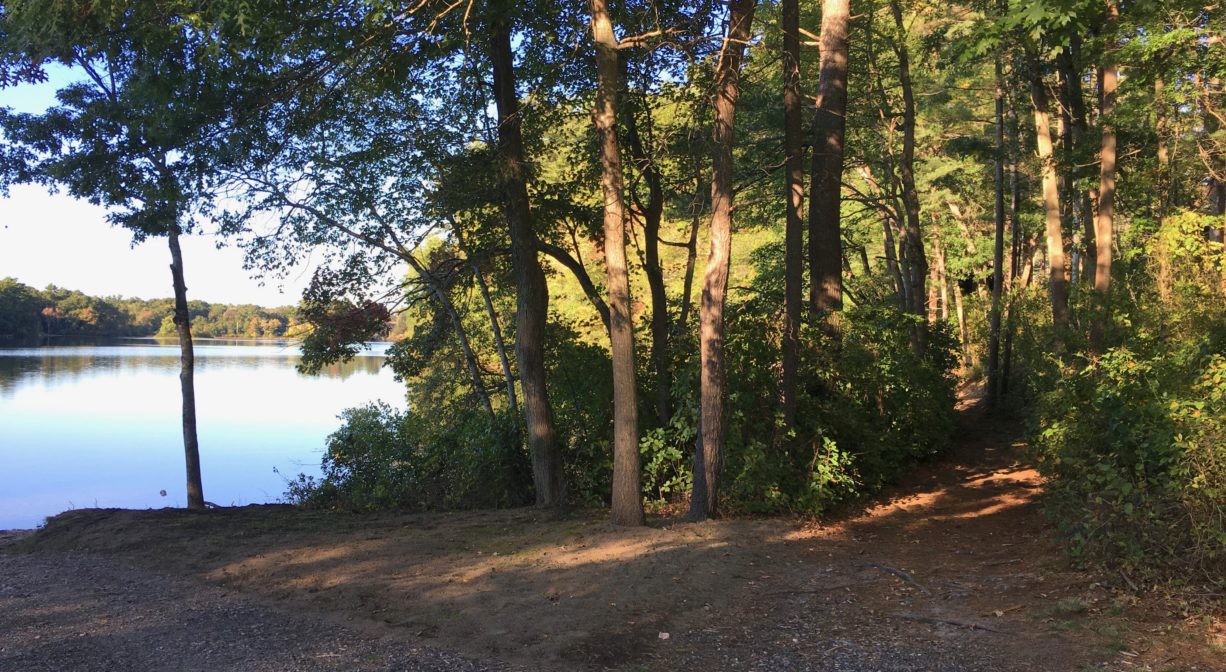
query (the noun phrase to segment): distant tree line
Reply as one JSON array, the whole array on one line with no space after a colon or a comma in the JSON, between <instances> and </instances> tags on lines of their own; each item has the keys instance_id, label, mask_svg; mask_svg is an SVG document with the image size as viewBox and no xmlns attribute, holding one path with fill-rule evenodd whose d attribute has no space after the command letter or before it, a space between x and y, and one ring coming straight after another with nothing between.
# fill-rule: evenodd
<instances>
[{"instance_id":1,"label":"distant tree line","mask_svg":"<svg viewBox=\"0 0 1226 672\"><path fill-rule=\"evenodd\" d=\"M151 299L127 298L119 296L97 297L52 285L39 291L12 278L0 279L0 341L29 341L48 336L173 336L175 332L173 318L174 300L170 298ZM250 304L236 305L191 301L189 307L194 332L201 337L232 338L291 338L303 335L304 327L293 307L265 308Z\"/></svg>"}]
</instances>

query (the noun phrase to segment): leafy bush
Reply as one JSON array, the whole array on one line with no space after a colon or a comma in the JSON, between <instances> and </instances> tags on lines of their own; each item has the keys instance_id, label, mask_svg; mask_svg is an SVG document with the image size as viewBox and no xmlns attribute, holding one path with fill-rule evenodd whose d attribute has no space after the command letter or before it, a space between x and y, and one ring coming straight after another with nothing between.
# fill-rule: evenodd
<instances>
[{"instance_id":1,"label":"leafy bush","mask_svg":"<svg viewBox=\"0 0 1226 672\"><path fill-rule=\"evenodd\" d=\"M315 508L358 510L398 509L407 510L493 508L530 504L532 495L530 467L520 439L518 420L504 413L491 420L483 411L445 418L398 411L380 402L342 412L342 427L328 437L320 479L302 476L290 483L286 498L299 505Z\"/></svg>"},{"instance_id":2,"label":"leafy bush","mask_svg":"<svg viewBox=\"0 0 1226 672\"><path fill-rule=\"evenodd\" d=\"M1068 540L1070 552L1079 561L1118 569L1141 576L1189 576L1188 570L1201 570L1209 582L1226 585L1226 321L1226 303L1219 292L1222 246L1205 238L1201 215L1184 213L1129 235L1145 237L1138 246L1144 253L1125 256L1120 270L1132 293L1115 292L1110 334L1115 345L1080 369L1066 364L1058 376L1043 376L1036 389L1034 447L1041 471L1049 478L1045 507Z\"/></svg>"},{"instance_id":3,"label":"leafy bush","mask_svg":"<svg viewBox=\"0 0 1226 672\"><path fill-rule=\"evenodd\" d=\"M941 327L934 328L892 307L857 307L845 311L840 329L827 333L814 324L802 328L797 426L789 435L779 434L777 362L782 323L770 302L753 299L728 306L727 339L727 437L722 505L730 513L785 512L816 516L839 501L871 492L897 478L908 464L933 456L946 446L953 426L955 353L951 336ZM698 363L696 355L683 361L676 374L673 421L668 426L645 431L640 443L644 461L644 491L649 501L658 505L683 502L688 498L698 413ZM911 334L916 325L927 332L927 355L919 358L912 349Z\"/></svg>"}]
</instances>

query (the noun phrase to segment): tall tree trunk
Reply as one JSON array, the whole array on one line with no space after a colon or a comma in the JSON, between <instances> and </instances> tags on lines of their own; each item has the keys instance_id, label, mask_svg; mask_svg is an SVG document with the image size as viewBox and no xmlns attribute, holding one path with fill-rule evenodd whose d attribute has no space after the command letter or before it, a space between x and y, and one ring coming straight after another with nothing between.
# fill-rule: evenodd
<instances>
[{"instance_id":1,"label":"tall tree trunk","mask_svg":"<svg viewBox=\"0 0 1226 672\"><path fill-rule=\"evenodd\" d=\"M1077 222L1080 226L1084 251L1081 272L1085 283L1092 284L1096 262L1094 210L1091 190L1076 189L1076 180L1082 176L1082 171L1078 166L1088 131L1088 120L1080 74L1075 67L1081 50L1081 38L1075 34L1070 37L1070 45L1062 50L1059 61L1062 88L1070 113L1070 129L1069 136L1074 153L1069 191L1063 193L1066 198L1074 202Z\"/></svg>"},{"instance_id":2,"label":"tall tree trunk","mask_svg":"<svg viewBox=\"0 0 1226 672\"><path fill-rule=\"evenodd\" d=\"M1118 74L1113 51L1110 46L1104 57L1105 63L1099 69L1102 141L1100 156L1099 198L1095 229L1096 255L1096 269L1094 279L1094 287L1098 302L1091 326L1091 351L1096 354L1102 352L1110 308L1109 297L1111 278L1113 231L1113 219L1117 154L1115 130L1112 115L1115 103ZM1117 0L1107 0L1108 31L1112 31L1118 19L1119 11Z\"/></svg>"},{"instance_id":3,"label":"tall tree trunk","mask_svg":"<svg viewBox=\"0 0 1226 672\"><path fill-rule=\"evenodd\" d=\"M649 154L641 139L633 110L627 106L625 124L634 164L648 186L648 203L641 209L644 221L645 274L650 292L652 308L650 326L652 338L651 359L655 375L657 424L665 426L671 421L671 386L672 382L670 340L672 329L668 310L666 285L659 254L661 225L664 203L661 172ZM645 107L644 112L649 115L650 111Z\"/></svg>"},{"instance_id":4,"label":"tall tree trunk","mask_svg":"<svg viewBox=\"0 0 1226 672\"><path fill-rule=\"evenodd\" d=\"M182 255L179 240L180 231L177 223L172 223L168 233L168 242L172 260L171 269L174 293L174 310L173 319L179 339L181 359L180 376L182 408L182 428L186 467L187 508L195 510L205 509L196 421L194 382L194 350L190 324L190 315L187 298Z\"/></svg>"},{"instance_id":5,"label":"tall tree trunk","mask_svg":"<svg viewBox=\"0 0 1226 672\"><path fill-rule=\"evenodd\" d=\"M604 249L608 275L614 402L614 421L612 521L615 525L637 526L644 524L641 489L633 328L625 244L625 211L623 199L622 169L617 131L617 95L619 79L618 46L605 0L590 0L591 26L596 49L598 88L596 105L593 116L600 148L602 190L604 202Z\"/></svg>"},{"instance_id":6,"label":"tall tree trunk","mask_svg":"<svg viewBox=\"0 0 1226 672\"><path fill-rule=\"evenodd\" d=\"M1016 308L1014 304L1023 250L1020 216L1021 193L1019 167L1020 142L1019 137L1019 124L1016 111L1015 102L1011 100L1008 112L1010 139L1009 140L1010 186L1010 220L1011 256L1009 281L1010 297L1008 305L1008 317L1005 330L1003 360L1001 368L1000 393L1003 398L1008 394L1011 370L1013 337L1016 329Z\"/></svg>"},{"instance_id":7,"label":"tall tree trunk","mask_svg":"<svg viewBox=\"0 0 1226 672\"><path fill-rule=\"evenodd\" d=\"M842 309L842 261L840 217L848 74L849 0L823 0L820 42L820 69L814 125L814 147L811 161L808 252L810 268L810 308L820 315Z\"/></svg>"},{"instance_id":8,"label":"tall tree trunk","mask_svg":"<svg viewBox=\"0 0 1226 672\"><path fill-rule=\"evenodd\" d=\"M724 410L725 395L724 328L724 310L731 253L733 183L734 175L733 152L736 106L739 95L741 65L750 35L756 0L731 0L728 22L715 74L713 150L711 199L710 250L704 276L700 313L700 404L702 448L696 455L693 492L690 515L697 520L716 516L718 509L719 476L722 469L725 437Z\"/></svg>"},{"instance_id":9,"label":"tall tree trunk","mask_svg":"<svg viewBox=\"0 0 1226 672\"><path fill-rule=\"evenodd\" d=\"M1046 245L1049 268L1049 288L1051 296L1053 324L1058 335L1064 331L1068 324L1068 285L1060 210L1060 201L1056 166L1054 161L1048 98L1037 54L1032 52L1028 54L1031 72L1031 94L1034 110L1037 151L1041 167L1046 228Z\"/></svg>"},{"instance_id":10,"label":"tall tree trunk","mask_svg":"<svg viewBox=\"0 0 1226 672\"><path fill-rule=\"evenodd\" d=\"M506 216L510 231L514 272L517 287L516 350L520 373L527 438L531 452L537 506L558 508L564 504L562 459L557 439L553 410L547 394L544 344L548 297L545 277L537 255L538 240L533 227L527 185L527 174L514 72L514 54L511 44L511 26L500 18L490 26L489 35L493 72L493 83L498 119L498 150L501 164Z\"/></svg>"},{"instance_id":11,"label":"tall tree trunk","mask_svg":"<svg viewBox=\"0 0 1226 672\"><path fill-rule=\"evenodd\" d=\"M1156 180L1159 200L1155 218L1160 221L1166 217L1174 200L1171 191L1173 183L1170 164L1170 154L1168 146L1168 130L1170 107L1165 91L1165 83L1163 77L1157 76L1154 82L1154 98L1155 134L1157 141L1157 173Z\"/></svg>"},{"instance_id":12,"label":"tall tree trunk","mask_svg":"<svg viewBox=\"0 0 1226 672\"><path fill-rule=\"evenodd\" d=\"M795 424L799 338L803 292L804 180L801 120L802 104L800 77L799 0L782 0L784 106L785 160L785 321L782 347L782 385L781 396L785 426L790 428Z\"/></svg>"},{"instance_id":13,"label":"tall tree trunk","mask_svg":"<svg viewBox=\"0 0 1226 672\"><path fill-rule=\"evenodd\" d=\"M906 32L899 0L890 0L890 6L894 19L896 31L896 51L898 58L899 76L904 100L903 123L903 146L900 164L900 175L905 213L904 244L909 267L911 299L910 311L919 317L924 315L924 287L927 277L927 268L920 221L920 207L914 173L916 110L909 65L909 52L906 42ZM913 336L913 344L918 354L927 352L926 334L922 325L916 325Z\"/></svg>"},{"instance_id":14,"label":"tall tree trunk","mask_svg":"<svg viewBox=\"0 0 1226 672\"><path fill-rule=\"evenodd\" d=\"M1000 55L995 58L995 146L994 169L994 222L993 277L988 360L988 401L991 406L998 405L1000 394L999 370L1002 312L1005 218L1004 194L1005 186L1004 165L1005 159L1004 126L1005 121L1003 67Z\"/></svg>"}]
</instances>

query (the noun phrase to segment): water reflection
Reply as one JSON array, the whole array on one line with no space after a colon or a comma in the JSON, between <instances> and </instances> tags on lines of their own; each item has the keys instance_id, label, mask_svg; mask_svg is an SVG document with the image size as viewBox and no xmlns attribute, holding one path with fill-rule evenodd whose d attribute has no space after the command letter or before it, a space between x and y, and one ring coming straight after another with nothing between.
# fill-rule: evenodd
<instances>
[{"instance_id":1,"label":"water reflection","mask_svg":"<svg viewBox=\"0 0 1226 672\"><path fill-rule=\"evenodd\" d=\"M87 506L152 507L184 504L177 344L172 340L124 339L89 343L59 341L39 348L0 348L0 494L0 528L34 526L44 517L68 508ZM377 344L354 360L325 369L319 376L305 376L294 370L301 357L293 342L202 340L196 346L197 409L206 500L223 505L273 501L284 491L284 479L273 472L274 467L287 475L316 472L324 438L337 427L336 415L344 408L379 399L403 408L405 391L382 365L386 344Z\"/></svg>"}]
</instances>

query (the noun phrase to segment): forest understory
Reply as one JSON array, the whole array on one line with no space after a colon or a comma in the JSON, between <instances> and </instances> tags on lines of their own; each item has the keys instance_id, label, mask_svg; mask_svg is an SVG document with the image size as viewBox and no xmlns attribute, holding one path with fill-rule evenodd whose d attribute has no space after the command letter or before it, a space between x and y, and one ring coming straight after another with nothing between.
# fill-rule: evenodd
<instances>
[{"instance_id":1,"label":"forest understory","mask_svg":"<svg viewBox=\"0 0 1226 672\"><path fill-rule=\"evenodd\" d=\"M642 528L614 528L602 510L551 514L532 509L454 513L356 515L265 506L198 512L81 510L60 514L39 531L0 534L0 669L397 670L471 669L760 670L1222 670L1226 655L1226 621L1166 595L1120 591L1113 580L1070 568L1036 502L1042 479L1025 461L1018 424L987 415L964 397L957 442L948 456L921 467L878 501L817 525L784 518L739 518L693 523L658 517Z\"/></svg>"}]
</instances>

